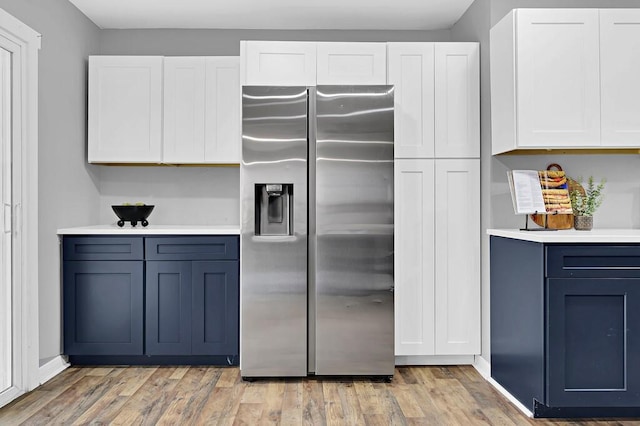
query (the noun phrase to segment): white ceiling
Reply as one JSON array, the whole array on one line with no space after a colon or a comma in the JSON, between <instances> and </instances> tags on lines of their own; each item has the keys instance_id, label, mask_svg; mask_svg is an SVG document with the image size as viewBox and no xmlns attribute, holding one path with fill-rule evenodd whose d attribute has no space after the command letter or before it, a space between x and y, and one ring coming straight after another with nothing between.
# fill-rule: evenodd
<instances>
[{"instance_id":1,"label":"white ceiling","mask_svg":"<svg viewBox=\"0 0 640 426\"><path fill-rule=\"evenodd\" d=\"M99 27L104 29L147 28L295 29L413 30L449 29L461 16L474 0L69 0Z\"/></svg>"}]
</instances>

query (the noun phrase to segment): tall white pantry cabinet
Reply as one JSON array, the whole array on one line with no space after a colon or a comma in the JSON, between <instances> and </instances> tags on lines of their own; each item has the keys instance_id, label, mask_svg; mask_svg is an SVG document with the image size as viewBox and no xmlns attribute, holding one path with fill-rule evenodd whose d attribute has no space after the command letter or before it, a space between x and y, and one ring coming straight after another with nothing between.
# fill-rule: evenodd
<instances>
[{"instance_id":1,"label":"tall white pantry cabinet","mask_svg":"<svg viewBox=\"0 0 640 426\"><path fill-rule=\"evenodd\" d=\"M411 363L448 362L461 362L460 355L471 357L480 353L480 193L479 172L479 47L477 43L388 43L388 83L395 85L395 350L398 363Z\"/></svg>"}]
</instances>

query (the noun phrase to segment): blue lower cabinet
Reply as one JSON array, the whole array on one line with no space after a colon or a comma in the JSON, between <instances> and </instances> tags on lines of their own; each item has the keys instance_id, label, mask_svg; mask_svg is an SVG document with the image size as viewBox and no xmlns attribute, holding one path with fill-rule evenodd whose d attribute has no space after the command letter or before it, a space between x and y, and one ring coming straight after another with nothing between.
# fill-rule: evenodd
<instances>
[{"instance_id":1,"label":"blue lower cabinet","mask_svg":"<svg viewBox=\"0 0 640 426\"><path fill-rule=\"evenodd\" d=\"M215 354L228 355L239 354L239 261L195 261L193 265L192 273L193 277L192 288L193 292L192 305L193 314L192 343L192 354L197 355L211 355Z\"/></svg>"},{"instance_id":2,"label":"blue lower cabinet","mask_svg":"<svg viewBox=\"0 0 640 426\"><path fill-rule=\"evenodd\" d=\"M547 369L548 395L548 405L559 407L627 407L640 406L640 317L640 279L624 278L551 278L547 280L548 308L548 365Z\"/></svg>"},{"instance_id":3,"label":"blue lower cabinet","mask_svg":"<svg viewBox=\"0 0 640 426\"><path fill-rule=\"evenodd\" d=\"M63 267L64 335L64 345L65 355L143 355L143 261L65 261Z\"/></svg>"},{"instance_id":4,"label":"blue lower cabinet","mask_svg":"<svg viewBox=\"0 0 640 426\"><path fill-rule=\"evenodd\" d=\"M237 236L149 237L144 236L121 238L88 236L84 237L63 237L64 350L73 364L237 364L239 351L239 261Z\"/></svg>"},{"instance_id":5,"label":"blue lower cabinet","mask_svg":"<svg viewBox=\"0 0 640 426\"><path fill-rule=\"evenodd\" d=\"M239 261L146 261L146 354L151 355L213 355L236 356L239 351L239 290L238 279Z\"/></svg>"},{"instance_id":6,"label":"blue lower cabinet","mask_svg":"<svg viewBox=\"0 0 640 426\"><path fill-rule=\"evenodd\" d=\"M145 333L146 353L150 355L183 355L191 353L191 295L192 289L191 262L161 261L146 261L146 324Z\"/></svg>"},{"instance_id":7,"label":"blue lower cabinet","mask_svg":"<svg viewBox=\"0 0 640 426\"><path fill-rule=\"evenodd\" d=\"M563 244L541 243L492 236L490 261L491 349L491 377L533 413L534 417L640 417L640 244Z\"/></svg>"}]
</instances>

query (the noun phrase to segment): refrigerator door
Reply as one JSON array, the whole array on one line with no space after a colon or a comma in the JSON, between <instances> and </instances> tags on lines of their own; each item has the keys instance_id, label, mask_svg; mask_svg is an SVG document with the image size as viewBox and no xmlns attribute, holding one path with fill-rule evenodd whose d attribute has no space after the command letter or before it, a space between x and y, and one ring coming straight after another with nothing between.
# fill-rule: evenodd
<instances>
[{"instance_id":1,"label":"refrigerator door","mask_svg":"<svg viewBox=\"0 0 640 426\"><path fill-rule=\"evenodd\" d=\"M243 87L242 163L241 168L241 251L241 373L243 377L307 376L307 114L308 96L306 87Z\"/></svg>"},{"instance_id":2,"label":"refrigerator door","mask_svg":"<svg viewBox=\"0 0 640 426\"><path fill-rule=\"evenodd\" d=\"M316 302L315 373L319 375L394 375L393 258L393 86L318 86L316 96L317 131L316 158L316 263L315 282Z\"/></svg>"}]
</instances>

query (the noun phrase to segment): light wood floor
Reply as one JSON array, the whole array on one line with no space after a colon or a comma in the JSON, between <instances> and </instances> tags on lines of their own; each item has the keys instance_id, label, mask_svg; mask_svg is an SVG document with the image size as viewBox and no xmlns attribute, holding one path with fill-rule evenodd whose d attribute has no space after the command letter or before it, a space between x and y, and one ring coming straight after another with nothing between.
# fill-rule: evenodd
<instances>
[{"instance_id":1,"label":"light wood floor","mask_svg":"<svg viewBox=\"0 0 640 426\"><path fill-rule=\"evenodd\" d=\"M189 425L261 425L266 424L299 425L545 425L577 424L594 425L639 425L639 421L601 421L567 422L528 419L499 394L470 366L455 367L399 367L391 384L367 380L309 379L284 379L243 382L238 369L229 367L71 367L45 384L0 410L0 425L105 424L138 425L144 424Z\"/></svg>"}]
</instances>

